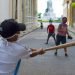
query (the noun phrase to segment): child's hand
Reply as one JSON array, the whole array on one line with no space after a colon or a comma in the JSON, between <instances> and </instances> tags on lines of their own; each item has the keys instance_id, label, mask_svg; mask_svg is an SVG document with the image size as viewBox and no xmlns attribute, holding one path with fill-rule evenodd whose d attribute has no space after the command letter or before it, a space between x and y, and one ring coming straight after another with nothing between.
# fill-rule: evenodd
<instances>
[{"instance_id":1,"label":"child's hand","mask_svg":"<svg viewBox=\"0 0 75 75\"><path fill-rule=\"evenodd\" d=\"M45 53L45 50L41 49L40 48L39 53L41 55Z\"/></svg>"},{"instance_id":2,"label":"child's hand","mask_svg":"<svg viewBox=\"0 0 75 75\"><path fill-rule=\"evenodd\" d=\"M30 57L34 57L35 56L44 54L46 52L42 49L39 50L35 49L31 49L32 53L31 52Z\"/></svg>"},{"instance_id":3,"label":"child's hand","mask_svg":"<svg viewBox=\"0 0 75 75\"><path fill-rule=\"evenodd\" d=\"M32 52L35 51L36 51L36 49L30 48Z\"/></svg>"},{"instance_id":4,"label":"child's hand","mask_svg":"<svg viewBox=\"0 0 75 75\"><path fill-rule=\"evenodd\" d=\"M69 34L67 38L69 39L72 39L72 36L70 35Z\"/></svg>"}]
</instances>

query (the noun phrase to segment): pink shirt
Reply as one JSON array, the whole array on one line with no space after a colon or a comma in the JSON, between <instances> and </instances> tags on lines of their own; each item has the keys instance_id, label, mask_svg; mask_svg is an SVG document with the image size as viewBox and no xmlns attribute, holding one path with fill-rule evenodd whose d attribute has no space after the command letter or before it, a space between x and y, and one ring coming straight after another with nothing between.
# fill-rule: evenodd
<instances>
[{"instance_id":1,"label":"pink shirt","mask_svg":"<svg viewBox=\"0 0 75 75\"><path fill-rule=\"evenodd\" d=\"M58 30L57 34L64 36L66 36L67 32L68 34L67 28L67 24L61 24L58 26Z\"/></svg>"}]
</instances>

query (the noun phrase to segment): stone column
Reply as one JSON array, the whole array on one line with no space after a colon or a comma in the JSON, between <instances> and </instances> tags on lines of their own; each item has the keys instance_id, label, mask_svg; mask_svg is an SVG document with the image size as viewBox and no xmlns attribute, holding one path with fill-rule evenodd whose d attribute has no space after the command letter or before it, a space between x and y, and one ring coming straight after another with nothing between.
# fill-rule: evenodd
<instances>
[{"instance_id":1,"label":"stone column","mask_svg":"<svg viewBox=\"0 0 75 75\"><path fill-rule=\"evenodd\" d=\"M33 0L33 16L37 17L36 16L37 10L37 0Z\"/></svg>"},{"instance_id":2,"label":"stone column","mask_svg":"<svg viewBox=\"0 0 75 75\"><path fill-rule=\"evenodd\" d=\"M9 13L9 0L0 0L0 22L1 22L6 19L10 18Z\"/></svg>"},{"instance_id":3,"label":"stone column","mask_svg":"<svg viewBox=\"0 0 75 75\"><path fill-rule=\"evenodd\" d=\"M15 18L15 14L16 6L16 1L14 0L12 0L12 18L16 19Z\"/></svg>"},{"instance_id":4,"label":"stone column","mask_svg":"<svg viewBox=\"0 0 75 75\"><path fill-rule=\"evenodd\" d=\"M12 19L13 15L13 10L12 12L13 8L13 0L9 0L9 14Z\"/></svg>"},{"instance_id":5,"label":"stone column","mask_svg":"<svg viewBox=\"0 0 75 75\"><path fill-rule=\"evenodd\" d=\"M33 0L33 13L34 21L33 19L35 25L36 23L37 25L37 17L36 19L37 11L37 0Z\"/></svg>"},{"instance_id":6,"label":"stone column","mask_svg":"<svg viewBox=\"0 0 75 75\"><path fill-rule=\"evenodd\" d=\"M18 21L21 22L22 22L22 0L18 0L18 9L17 7L18 14L17 12L18 16Z\"/></svg>"},{"instance_id":7,"label":"stone column","mask_svg":"<svg viewBox=\"0 0 75 75\"><path fill-rule=\"evenodd\" d=\"M32 8L31 12L33 17L33 0L32 1L31 5L32 3L31 8L32 6L31 10Z\"/></svg>"},{"instance_id":8,"label":"stone column","mask_svg":"<svg viewBox=\"0 0 75 75\"><path fill-rule=\"evenodd\" d=\"M10 17L16 20L17 18L17 16L18 14L17 15L18 11L17 12L18 8L17 5L18 7L18 0L9 0L9 13Z\"/></svg>"}]
</instances>

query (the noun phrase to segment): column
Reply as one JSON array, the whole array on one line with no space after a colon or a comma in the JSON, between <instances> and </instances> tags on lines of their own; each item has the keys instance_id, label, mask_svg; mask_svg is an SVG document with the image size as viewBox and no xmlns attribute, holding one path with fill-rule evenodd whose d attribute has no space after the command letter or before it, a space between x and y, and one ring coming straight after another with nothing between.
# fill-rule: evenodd
<instances>
[{"instance_id":1,"label":"column","mask_svg":"<svg viewBox=\"0 0 75 75\"><path fill-rule=\"evenodd\" d=\"M13 10L12 12L13 8L13 0L9 0L9 14L12 19L13 15Z\"/></svg>"},{"instance_id":2,"label":"column","mask_svg":"<svg viewBox=\"0 0 75 75\"><path fill-rule=\"evenodd\" d=\"M9 0L0 0L0 22L1 22L6 19L10 18L9 13Z\"/></svg>"},{"instance_id":3,"label":"column","mask_svg":"<svg viewBox=\"0 0 75 75\"><path fill-rule=\"evenodd\" d=\"M18 9L17 7L18 15L18 21L21 22L22 22L22 10L23 12L22 7L22 0L18 0Z\"/></svg>"}]
</instances>

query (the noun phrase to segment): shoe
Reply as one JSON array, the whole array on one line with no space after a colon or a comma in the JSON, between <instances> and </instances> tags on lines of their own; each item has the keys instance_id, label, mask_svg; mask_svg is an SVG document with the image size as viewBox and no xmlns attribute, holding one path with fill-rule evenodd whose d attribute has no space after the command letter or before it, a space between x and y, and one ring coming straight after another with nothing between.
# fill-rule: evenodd
<instances>
[{"instance_id":1,"label":"shoe","mask_svg":"<svg viewBox=\"0 0 75 75\"><path fill-rule=\"evenodd\" d=\"M44 44L49 44L47 42Z\"/></svg>"},{"instance_id":2,"label":"shoe","mask_svg":"<svg viewBox=\"0 0 75 75\"><path fill-rule=\"evenodd\" d=\"M65 54L66 58L68 55L66 52Z\"/></svg>"},{"instance_id":3,"label":"shoe","mask_svg":"<svg viewBox=\"0 0 75 75\"><path fill-rule=\"evenodd\" d=\"M57 52L53 53L56 55L54 56L57 56Z\"/></svg>"}]
</instances>

